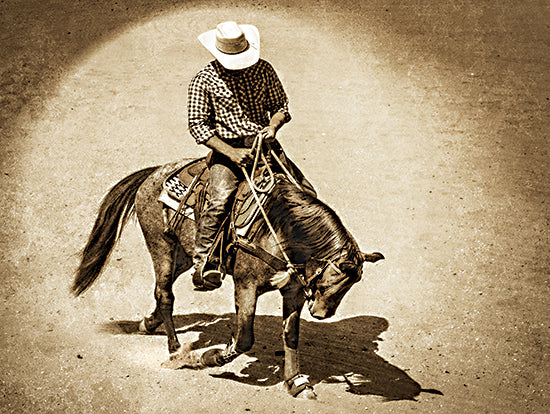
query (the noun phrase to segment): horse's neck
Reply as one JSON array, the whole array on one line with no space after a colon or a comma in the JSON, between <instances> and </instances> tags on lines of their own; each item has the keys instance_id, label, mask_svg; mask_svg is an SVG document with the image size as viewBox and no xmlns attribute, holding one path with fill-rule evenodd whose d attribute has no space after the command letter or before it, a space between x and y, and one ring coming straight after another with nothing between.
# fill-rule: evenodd
<instances>
[{"instance_id":1,"label":"horse's neck","mask_svg":"<svg viewBox=\"0 0 550 414\"><path fill-rule=\"evenodd\" d=\"M269 213L273 226L282 239L275 242L282 244L298 262L307 261L311 256L319 257L327 255L333 255L340 249L340 245L347 240L347 233L334 213L326 204L308 194L304 193L287 184L276 189L273 194L275 198L272 203Z\"/></svg>"}]
</instances>

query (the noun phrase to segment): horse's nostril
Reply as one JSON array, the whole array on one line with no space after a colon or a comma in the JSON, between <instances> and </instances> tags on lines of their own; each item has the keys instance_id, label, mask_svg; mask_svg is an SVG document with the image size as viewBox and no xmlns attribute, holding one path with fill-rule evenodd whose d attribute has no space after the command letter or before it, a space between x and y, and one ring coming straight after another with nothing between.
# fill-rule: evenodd
<instances>
[{"instance_id":1,"label":"horse's nostril","mask_svg":"<svg viewBox=\"0 0 550 414\"><path fill-rule=\"evenodd\" d=\"M308 306L311 316L317 319L324 319L328 317L329 313L327 309L316 304L315 301L311 301L309 305Z\"/></svg>"},{"instance_id":2,"label":"horse's nostril","mask_svg":"<svg viewBox=\"0 0 550 414\"><path fill-rule=\"evenodd\" d=\"M317 319L325 319L331 316L331 314L325 309L321 310L319 310L313 313L312 314L313 317Z\"/></svg>"}]
</instances>

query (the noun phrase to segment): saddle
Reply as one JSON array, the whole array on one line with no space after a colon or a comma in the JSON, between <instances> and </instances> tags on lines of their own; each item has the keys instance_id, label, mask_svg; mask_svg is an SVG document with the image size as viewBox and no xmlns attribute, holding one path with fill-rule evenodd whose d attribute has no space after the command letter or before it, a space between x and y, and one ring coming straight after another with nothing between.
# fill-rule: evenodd
<instances>
[{"instance_id":1,"label":"saddle","mask_svg":"<svg viewBox=\"0 0 550 414\"><path fill-rule=\"evenodd\" d=\"M206 190L209 174L205 157L193 161L181 168L175 170L164 181L158 201L162 203L176 214L195 221L195 215L199 216L205 201ZM164 225L170 225L167 221ZM171 215L171 219L175 216Z\"/></svg>"},{"instance_id":2,"label":"saddle","mask_svg":"<svg viewBox=\"0 0 550 414\"><path fill-rule=\"evenodd\" d=\"M158 200L164 204L165 234L174 235L177 229L186 219L197 221L208 199L208 193L207 189L209 176L206 157L195 160L172 172L165 180ZM236 245L248 247L251 237L252 225L261 212L249 184L245 181L239 185L231 211L223 223L217 237L211 252L209 261L213 261L221 264L226 262L228 250L224 246ZM264 188L268 185L269 175L266 169L259 167L253 183L260 188ZM264 205L269 196L271 188L258 194L261 204Z\"/></svg>"}]
</instances>

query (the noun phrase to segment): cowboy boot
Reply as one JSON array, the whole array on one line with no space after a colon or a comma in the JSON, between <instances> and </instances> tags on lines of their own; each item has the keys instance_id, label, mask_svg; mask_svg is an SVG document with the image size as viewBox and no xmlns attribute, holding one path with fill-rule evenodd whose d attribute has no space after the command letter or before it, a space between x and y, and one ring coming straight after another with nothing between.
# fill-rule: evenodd
<instances>
[{"instance_id":1,"label":"cowboy boot","mask_svg":"<svg viewBox=\"0 0 550 414\"><path fill-rule=\"evenodd\" d=\"M212 263L207 260L202 260L194 265L195 269L192 277L192 281L197 291L198 290L205 291L214 290L218 288L222 285L223 274L220 270L216 269L216 265Z\"/></svg>"}]
</instances>

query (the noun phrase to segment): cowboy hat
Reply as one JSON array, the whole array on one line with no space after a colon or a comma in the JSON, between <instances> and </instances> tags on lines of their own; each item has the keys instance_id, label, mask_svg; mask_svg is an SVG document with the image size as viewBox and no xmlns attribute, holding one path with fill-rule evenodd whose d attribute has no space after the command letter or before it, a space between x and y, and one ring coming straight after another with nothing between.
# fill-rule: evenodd
<instances>
[{"instance_id":1,"label":"cowboy hat","mask_svg":"<svg viewBox=\"0 0 550 414\"><path fill-rule=\"evenodd\" d=\"M255 26L246 24L239 25L233 21L219 23L215 29L205 32L198 36L199 40L206 48L226 69L235 70L243 69L252 66L259 60L260 50L260 46L259 31Z\"/></svg>"}]
</instances>

